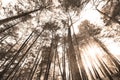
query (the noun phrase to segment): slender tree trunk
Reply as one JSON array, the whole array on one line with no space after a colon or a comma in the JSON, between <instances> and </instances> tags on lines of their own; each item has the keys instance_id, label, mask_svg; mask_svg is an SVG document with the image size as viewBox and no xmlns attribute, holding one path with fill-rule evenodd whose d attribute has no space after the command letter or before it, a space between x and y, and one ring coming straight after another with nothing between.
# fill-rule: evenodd
<instances>
[{"instance_id":1,"label":"slender tree trunk","mask_svg":"<svg viewBox=\"0 0 120 80\"><path fill-rule=\"evenodd\" d=\"M72 80L80 80L81 79L79 69L77 63L75 51L73 46L71 33L70 26L68 29L68 48L69 46L67 57L68 55L69 64L71 72Z\"/></svg>"},{"instance_id":2,"label":"slender tree trunk","mask_svg":"<svg viewBox=\"0 0 120 80\"><path fill-rule=\"evenodd\" d=\"M9 75L4 79L7 80L14 71L18 65L19 65L23 58L24 60L25 56L29 53L28 52L33 46L40 36L44 30L45 29L43 29L40 34L36 37L32 44L30 45L26 51L22 56L18 62L10 73L10 75Z\"/></svg>"},{"instance_id":3,"label":"slender tree trunk","mask_svg":"<svg viewBox=\"0 0 120 80\"><path fill-rule=\"evenodd\" d=\"M37 9L27 12L14 16L0 20L0 25L1 25L7 22L12 21L19 18L26 16L32 13L36 12L40 10L41 10L41 11L45 8L41 6L39 9Z\"/></svg>"},{"instance_id":4,"label":"slender tree trunk","mask_svg":"<svg viewBox=\"0 0 120 80\"><path fill-rule=\"evenodd\" d=\"M1 44L3 40L4 41L7 37L8 39L8 35L3 36L1 39L0 37L0 42Z\"/></svg>"},{"instance_id":5,"label":"slender tree trunk","mask_svg":"<svg viewBox=\"0 0 120 80\"><path fill-rule=\"evenodd\" d=\"M113 73L110 68L106 65L106 64L102 59L103 63L111 75L113 74Z\"/></svg>"},{"instance_id":6,"label":"slender tree trunk","mask_svg":"<svg viewBox=\"0 0 120 80\"><path fill-rule=\"evenodd\" d=\"M107 70L104 65L98 57L99 56L96 56L101 66L109 79L109 80L113 80L113 79Z\"/></svg>"},{"instance_id":7,"label":"slender tree trunk","mask_svg":"<svg viewBox=\"0 0 120 80\"><path fill-rule=\"evenodd\" d=\"M66 80L66 67L65 63L66 55L65 56L66 50L65 52L66 48L66 44L65 46L66 42L65 44L66 40L64 38L64 45L63 50L64 48L63 52L64 50L63 55L63 62L62 60L63 66L63 80Z\"/></svg>"},{"instance_id":8,"label":"slender tree trunk","mask_svg":"<svg viewBox=\"0 0 120 80\"><path fill-rule=\"evenodd\" d=\"M72 19L70 15L69 13L71 25L73 30L73 34L75 41L76 45L74 46L76 46L76 50L77 54L76 53L79 64L81 73L81 79L86 80L88 80L88 77L83 64L81 54L81 50L79 48L79 43L77 39L73 25Z\"/></svg>"},{"instance_id":9,"label":"slender tree trunk","mask_svg":"<svg viewBox=\"0 0 120 80\"><path fill-rule=\"evenodd\" d=\"M54 62L53 73L53 80L55 80L56 77L55 76L56 64L56 59L57 49L56 47L54 54Z\"/></svg>"},{"instance_id":10,"label":"slender tree trunk","mask_svg":"<svg viewBox=\"0 0 120 80\"><path fill-rule=\"evenodd\" d=\"M92 63L92 68L95 74L96 78L97 79L102 80L98 72Z\"/></svg>"},{"instance_id":11,"label":"slender tree trunk","mask_svg":"<svg viewBox=\"0 0 120 80\"><path fill-rule=\"evenodd\" d=\"M119 71L120 73L120 61L116 58L114 57L116 56L111 55L113 54L109 52L109 51L102 42L95 38L94 39L100 46L106 53L107 55L108 53L108 55L115 64Z\"/></svg>"},{"instance_id":12,"label":"slender tree trunk","mask_svg":"<svg viewBox=\"0 0 120 80\"><path fill-rule=\"evenodd\" d=\"M19 66L18 66L14 69L14 73L12 74L8 74L11 76L12 76L11 78L10 76L8 80L13 80L13 79L16 75L20 68L24 62L26 58L24 58L23 61L23 63L20 63Z\"/></svg>"},{"instance_id":13,"label":"slender tree trunk","mask_svg":"<svg viewBox=\"0 0 120 80\"><path fill-rule=\"evenodd\" d=\"M57 52L57 56L58 64L60 71L62 79L63 79L63 75L62 70L60 64L59 56Z\"/></svg>"},{"instance_id":14,"label":"slender tree trunk","mask_svg":"<svg viewBox=\"0 0 120 80\"><path fill-rule=\"evenodd\" d=\"M1 29L0 32L0 34L6 31L7 30L11 29L12 28L21 22L21 21L16 23L13 25L9 25L11 26L4 28L6 29Z\"/></svg>"},{"instance_id":15,"label":"slender tree trunk","mask_svg":"<svg viewBox=\"0 0 120 80\"><path fill-rule=\"evenodd\" d=\"M39 60L40 62L40 57L39 59L41 48L39 48L37 54L37 56L32 67L30 74L28 76L28 80L31 80L37 67L38 65Z\"/></svg>"},{"instance_id":16,"label":"slender tree trunk","mask_svg":"<svg viewBox=\"0 0 120 80\"><path fill-rule=\"evenodd\" d=\"M31 37L33 33L31 33L27 39L25 41L17 52L13 57L11 61L9 62L5 68L0 74L0 79L2 79L4 74L5 74L10 67L17 57L20 52L26 45L28 41Z\"/></svg>"},{"instance_id":17,"label":"slender tree trunk","mask_svg":"<svg viewBox=\"0 0 120 80\"><path fill-rule=\"evenodd\" d=\"M50 51L48 51L48 57L46 70L44 78L44 80L48 80L49 73L50 69L53 56L52 49L53 51L53 41L51 42Z\"/></svg>"},{"instance_id":18,"label":"slender tree trunk","mask_svg":"<svg viewBox=\"0 0 120 80\"><path fill-rule=\"evenodd\" d=\"M88 70L92 79L92 80L96 80L95 79L90 69L88 67Z\"/></svg>"},{"instance_id":19,"label":"slender tree trunk","mask_svg":"<svg viewBox=\"0 0 120 80\"><path fill-rule=\"evenodd\" d=\"M37 75L37 80L40 80L43 71L43 59L42 60L40 64L40 72L38 73L38 75ZM43 57L42 57L43 58Z\"/></svg>"},{"instance_id":20,"label":"slender tree trunk","mask_svg":"<svg viewBox=\"0 0 120 80\"><path fill-rule=\"evenodd\" d=\"M99 67L98 68L101 72L104 77L106 77L106 75L104 71L102 69L98 64L98 63L95 64Z\"/></svg>"},{"instance_id":21,"label":"slender tree trunk","mask_svg":"<svg viewBox=\"0 0 120 80\"><path fill-rule=\"evenodd\" d=\"M6 53L7 56L13 48L13 46L14 48L16 44L17 46L18 42L22 39L20 38L14 45L10 47L10 48ZM4 66L7 61L8 60L12 57L10 56L11 57L8 56L5 60L0 66L0 69Z\"/></svg>"},{"instance_id":22,"label":"slender tree trunk","mask_svg":"<svg viewBox=\"0 0 120 80\"><path fill-rule=\"evenodd\" d=\"M96 8L97 11L103 15L107 17L111 20L119 24L120 26L120 21L110 16L107 16L109 15L105 13Z\"/></svg>"},{"instance_id":23,"label":"slender tree trunk","mask_svg":"<svg viewBox=\"0 0 120 80\"><path fill-rule=\"evenodd\" d=\"M33 78L37 69L39 63L41 58L40 57L35 65L32 75L29 77L32 77L28 80L33 80Z\"/></svg>"}]
</instances>

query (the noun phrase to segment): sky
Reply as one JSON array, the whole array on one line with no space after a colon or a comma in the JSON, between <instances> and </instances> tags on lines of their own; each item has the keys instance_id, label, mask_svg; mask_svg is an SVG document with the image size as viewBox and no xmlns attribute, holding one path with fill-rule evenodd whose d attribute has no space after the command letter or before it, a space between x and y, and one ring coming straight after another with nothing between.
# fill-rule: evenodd
<instances>
[{"instance_id":1,"label":"sky","mask_svg":"<svg viewBox=\"0 0 120 80\"><path fill-rule=\"evenodd\" d=\"M2 7L4 7L10 3L13 5L16 3L16 0L1 0L2 4Z\"/></svg>"}]
</instances>

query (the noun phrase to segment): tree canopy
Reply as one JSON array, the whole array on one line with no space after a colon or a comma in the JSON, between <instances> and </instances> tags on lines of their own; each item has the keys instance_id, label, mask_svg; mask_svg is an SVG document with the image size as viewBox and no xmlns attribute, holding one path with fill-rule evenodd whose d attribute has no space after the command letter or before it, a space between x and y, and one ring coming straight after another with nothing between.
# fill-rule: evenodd
<instances>
[{"instance_id":1,"label":"tree canopy","mask_svg":"<svg viewBox=\"0 0 120 80\"><path fill-rule=\"evenodd\" d=\"M120 0L15 0L8 2L5 3L5 0L1 0L0 3L0 80L119 80L120 70L120 56L119 51L113 51L114 45L111 43L117 44L118 50L120 47L120 39L119 35L120 27L120 10L119 3L120 5ZM101 19L103 22L102 26L92 23L88 20L81 21L80 16L81 18L82 10L83 12L88 4L92 5L92 8L100 14ZM78 33L76 33L76 29L78 29ZM108 46L112 45L112 49ZM74 25L79 22L79 25ZM88 12L85 16L89 15Z\"/></svg>"}]
</instances>

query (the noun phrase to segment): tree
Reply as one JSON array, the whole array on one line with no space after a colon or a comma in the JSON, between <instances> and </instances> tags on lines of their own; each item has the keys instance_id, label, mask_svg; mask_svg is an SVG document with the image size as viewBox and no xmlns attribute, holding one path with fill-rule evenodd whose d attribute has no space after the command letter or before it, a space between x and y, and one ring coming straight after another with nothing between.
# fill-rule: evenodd
<instances>
[{"instance_id":1,"label":"tree","mask_svg":"<svg viewBox=\"0 0 120 80\"><path fill-rule=\"evenodd\" d=\"M102 80L106 77L111 80L115 80L114 79L113 75L119 75L120 68L120 64L119 59L110 52L104 44L99 38L104 36L101 36L102 28L93 24L86 20L79 25L79 33L75 35L75 31L73 26L76 21L76 17L80 16L82 10L84 10L85 6L92 1L98 4L96 0L23 0L25 1L16 0L15 4L10 3L6 6L2 5L0 13L0 18L1 16L0 23L0 80L94 80L98 79ZM112 0L106 0L101 2L106 2L105 6L101 10L95 5L97 11L104 15L103 20L107 17L108 21L111 21L112 25L114 21L119 24L119 7L116 5L119 5L119 0L115 0L115 2ZM106 8L107 6L112 7L110 10ZM110 67L113 65L114 69ZM101 53L104 54L105 55L101 55ZM110 60L108 64L108 60ZM114 3L114 5L111 4ZM106 14L109 13L111 14ZM98 54L100 55L95 55Z\"/></svg>"}]
</instances>

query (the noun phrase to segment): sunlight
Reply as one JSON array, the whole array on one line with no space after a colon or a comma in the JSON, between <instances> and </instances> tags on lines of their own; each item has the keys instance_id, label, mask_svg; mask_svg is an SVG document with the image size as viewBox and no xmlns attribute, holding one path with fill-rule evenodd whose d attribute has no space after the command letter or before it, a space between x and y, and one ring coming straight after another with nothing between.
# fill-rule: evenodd
<instances>
[{"instance_id":1,"label":"sunlight","mask_svg":"<svg viewBox=\"0 0 120 80\"><path fill-rule=\"evenodd\" d=\"M82 55L84 55L84 57L82 58L84 65L86 71L89 77L90 77L90 72L87 70L90 70L92 74L94 74L93 67L95 67L95 68L101 77L104 77L102 72L101 72L99 68L102 68L100 62L101 61L104 61L107 66L110 67L112 66L110 60L107 59L109 59L107 54L107 57L106 55L107 53L101 48L99 46L96 42L90 40L89 43L86 44L88 45L82 46ZM115 49L116 49L116 52L119 52L120 50L119 49L117 50L116 48L118 48L114 46L112 45L109 46L109 49L111 48L111 50L110 50L112 53L112 50L114 54L115 52L114 48ZM98 56L100 59L100 61L99 61L96 56ZM110 47L110 46L112 46L113 47ZM111 67L110 69L112 69Z\"/></svg>"},{"instance_id":2,"label":"sunlight","mask_svg":"<svg viewBox=\"0 0 120 80\"><path fill-rule=\"evenodd\" d=\"M73 24L74 28L76 34L79 33L78 27L81 22L85 20L91 21L89 22L98 26L103 26L104 24L104 23L101 18L101 14L95 9L91 3L90 3L87 5L86 6L81 12L79 15L80 16L79 20L75 23ZM100 8L102 6L101 4Z\"/></svg>"},{"instance_id":3,"label":"sunlight","mask_svg":"<svg viewBox=\"0 0 120 80\"><path fill-rule=\"evenodd\" d=\"M2 7L4 7L8 5L10 2L13 6L14 4L15 6L16 0L1 0L2 4Z\"/></svg>"},{"instance_id":4,"label":"sunlight","mask_svg":"<svg viewBox=\"0 0 120 80\"><path fill-rule=\"evenodd\" d=\"M116 43L112 42L112 44L109 44L108 48L111 52L113 54L116 56L120 56L120 45L119 47Z\"/></svg>"},{"instance_id":5,"label":"sunlight","mask_svg":"<svg viewBox=\"0 0 120 80\"><path fill-rule=\"evenodd\" d=\"M6 80L10 79L11 80L19 78L22 80L30 80L36 79L45 80L63 80L61 79L68 80L80 80L78 79L87 80L105 80L107 79L102 79L103 77L107 77L111 76L118 71L120 72L119 63L116 61L120 62L114 57L120 58L120 46L114 41L115 39L116 38L112 37L108 38L108 36L103 36L105 33L104 29L106 29L103 22L101 18L101 14L95 10L95 9L91 3L89 3L77 16L75 12L71 10L70 15L64 12L62 12L62 8L58 6L60 5L61 6L58 0L53 0L52 7L50 2L49 0L42 0L44 4L43 5L43 6L37 4L40 2L35 2L36 7L33 6L35 0L31 0L30 2L19 3L18 0L0 0L2 4L2 5L1 9L3 10L3 14L1 16L1 11L0 16L5 17L6 17L4 22L4 18L1 22L3 21L3 29L1 28L2 34L0 36L1 41L1 45L0 46L1 50L0 52L5 54L5 57L4 55L0 56L1 60L0 61L3 63L1 68L1 62L0 64L0 77L3 76L0 80ZM14 14L9 18L9 14L7 17L8 12L11 10L15 12L19 11L19 8L14 11L15 7L13 6L17 5L20 9L20 14L18 13L15 17L17 17L18 18L14 18ZM30 21L26 16L31 14L35 14L34 15ZM47 3L49 3L50 5L50 10L49 7L47 8ZM20 23L16 25L14 25L18 20ZM102 41L102 40L107 37L106 42ZM71 34L69 31L69 26L71 29ZM39 10L36 8L40 6ZM114 38L113 39L112 42L110 38ZM98 29L95 28L100 28L100 32ZM76 37L73 33L77 34ZM29 6L29 9L25 8ZM2 49L6 49L3 52ZM24 79L24 73L26 78ZM45 9L44 11L44 6L45 4ZM6 25L7 21L9 23ZM55 25L53 24L55 21ZM111 55L111 53L113 54L115 55ZM12 17L13 19L10 18ZM22 20L25 19L27 20ZM5 39L3 38L6 37Z\"/></svg>"},{"instance_id":6,"label":"sunlight","mask_svg":"<svg viewBox=\"0 0 120 80\"><path fill-rule=\"evenodd\" d=\"M74 24L74 29L77 35L77 33L79 33L78 25L83 21L86 20L91 21L89 22L98 26L104 26L104 23L101 18L101 14L91 6L93 5L89 3L83 10L80 14L80 18L79 21ZM89 45L84 47L82 52L86 55L86 61L84 58L83 61L86 69L87 68L91 68L91 65L94 65L90 63L86 63L90 61L93 62L95 61L95 66L97 66L96 63L98 64L98 67L100 67L99 61L97 60L96 56L98 56L102 58L104 57L106 59L102 59L106 61L104 62L108 62L109 65L108 59L105 57L104 56L106 53L102 50L104 49L98 48L100 47L96 44L92 42L93 43L87 44ZM110 43L107 43L107 47L109 51L110 50L111 53L119 59L120 57L120 52L119 54L120 50L120 48L117 44L116 45L114 41L110 42L111 41L107 39L106 41ZM100 4L102 5L98 7L100 7L104 4Z\"/></svg>"},{"instance_id":7,"label":"sunlight","mask_svg":"<svg viewBox=\"0 0 120 80\"><path fill-rule=\"evenodd\" d=\"M83 10L81 13L81 20L79 21L83 21L87 19L89 21L91 21L89 22L97 25L102 26L103 26L103 21L101 19L101 14L95 9L91 3L89 3Z\"/></svg>"}]
</instances>

